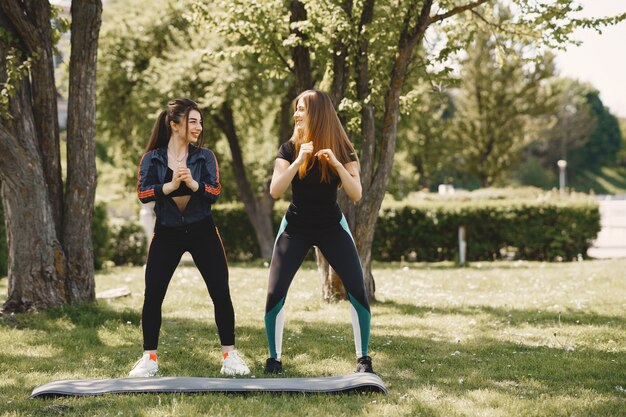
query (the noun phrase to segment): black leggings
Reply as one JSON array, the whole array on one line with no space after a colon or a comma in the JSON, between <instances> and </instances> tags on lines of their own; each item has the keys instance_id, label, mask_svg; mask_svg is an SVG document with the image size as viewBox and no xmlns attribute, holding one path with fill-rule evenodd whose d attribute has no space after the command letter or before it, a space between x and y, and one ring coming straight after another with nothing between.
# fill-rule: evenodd
<instances>
[{"instance_id":1,"label":"black leggings","mask_svg":"<svg viewBox=\"0 0 626 417\"><path fill-rule=\"evenodd\" d=\"M190 253L204 280L214 305L215 321L218 329L221 345L225 346L234 345L235 338L234 331L234 311L230 296L228 277L228 269L225 254L219 233L211 218L186 226L174 228L164 227L157 222L153 238L149 248L145 273L145 294L142 315L142 326L144 342L144 350L157 350L162 317L161 307L171 278L185 250Z\"/></svg>"},{"instance_id":2,"label":"black leggings","mask_svg":"<svg viewBox=\"0 0 626 417\"><path fill-rule=\"evenodd\" d=\"M275 244L270 267L268 290L265 312L266 335L271 358L281 359L282 340L285 318L284 306L288 290L295 275L311 246L316 245L340 277L347 292L351 307L351 313L356 353L358 357L368 355L371 313L365 289L362 268L356 248L344 216L336 226L321 230L299 230L289 226L287 220L283 218Z\"/></svg>"}]
</instances>

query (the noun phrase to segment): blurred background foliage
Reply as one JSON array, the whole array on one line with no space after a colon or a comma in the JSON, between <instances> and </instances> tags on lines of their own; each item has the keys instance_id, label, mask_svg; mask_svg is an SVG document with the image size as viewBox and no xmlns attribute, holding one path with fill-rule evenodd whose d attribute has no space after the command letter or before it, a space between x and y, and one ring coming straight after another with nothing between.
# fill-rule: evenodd
<instances>
[{"instance_id":1,"label":"blurred background foliage","mask_svg":"<svg viewBox=\"0 0 626 417\"><path fill-rule=\"evenodd\" d=\"M109 0L104 10L98 57L97 154L99 175L93 237L98 268L107 260L122 263L143 263L146 241L134 235L141 232L137 225L139 205L134 193L137 166L156 116L170 98L185 96L198 101L204 113L205 144L216 152L221 167L223 192L215 215L234 227L228 239L239 242L230 249L235 257L243 259L256 256L253 232L246 228L245 211L233 209L242 201L232 170L232 156L224 129L225 108L230 109L251 190L260 195L270 178L275 152L285 131L280 109L294 97L293 83L281 59L285 49L302 40L290 34L286 3L280 0L262 2L216 1L200 4L191 0ZM452 184L457 190L533 186L531 202L545 191L558 187L557 160L567 159L567 183L571 190L595 194L626 194L626 150L624 136L626 120L620 120L602 103L599 92L591 85L559 76L551 52L538 53L528 39L495 33L486 25L472 33L465 49L441 49L441 39L466 36L461 29L442 25L429 36L412 66L401 100L401 114L393 172L377 231L376 256L390 259L383 234L389 229L390 199L412 208L411 198L419 193L436 191L439 184ZM312 1L305 2L309 19L298 27L306 36L312 59L320 64L331 61L328 39L341 35L347 39L356 35L333 3ZM378 89L389 75L384 72L386 56L375 49L396 36L392 3L372 21L372 54L380 53L372 62L372 90ZM351 84L337 111L352 135L358 131L360 104L352 99L355 86ZM331 65L312 65L322 89L329 88ZM503 27L510 23L512 12L499 2L491 12ZM572 257L545 251L539 258ZM56 71L62 86L64 78L63 64ZM6 273L3 262L7 256L0 256L0 274ZM275 53L256 53L269 45ZM586 227L590 234L581 240L590 240L595 226ZM427 53L437 57L428 62L423 59ZM113 247L122 238L127 247ZM506 191L511 198L519 192ZM352 136L358 149L358 135ZM459 19L476 18L470 14ZM375 109L385 107L375 102Z\"/></svg>"}]
</instances>

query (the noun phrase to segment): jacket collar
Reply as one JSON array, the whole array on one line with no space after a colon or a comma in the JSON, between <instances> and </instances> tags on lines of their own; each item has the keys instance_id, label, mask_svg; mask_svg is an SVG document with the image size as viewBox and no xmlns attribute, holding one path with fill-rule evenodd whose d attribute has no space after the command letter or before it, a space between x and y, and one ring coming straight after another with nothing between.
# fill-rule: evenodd
<instances>
[{"instance_id":1,"label":"jacket collar","mask_svg":"<svg viewBox=\"0 0 626 417\"><path fill-rule=\"evenodd\" d=\"M205 156L203 152L201 152L201 148L196 147L195 145L189 144L188 147L188 163L190 164L194 163L198 160L204 160ZM155 159L159 161L165 165L167 165L167 147L162 147L154 150L152 154L152 159L155 160Z\"/></svg>"}]
</instances>

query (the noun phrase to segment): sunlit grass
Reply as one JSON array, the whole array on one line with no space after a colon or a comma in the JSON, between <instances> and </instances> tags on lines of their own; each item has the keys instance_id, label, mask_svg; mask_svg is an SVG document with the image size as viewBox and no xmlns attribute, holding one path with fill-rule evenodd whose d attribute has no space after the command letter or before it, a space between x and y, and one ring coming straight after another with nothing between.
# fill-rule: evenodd
<instances>
[{"instance_id":1,"label":"sunlit grass","mask_svg":"<svg viewBox=\"0 0 626 417\"><path fill-rule=\"evenodd\" d=\"M590 171L586 171L574 173L571 185L572 188L581 192L588 192L592 191L598 194L626 194L626 168L622 167L603 167L598 172Z\"/></svg>"},{"instance_id":2,"label":"sunlit grass","mask_svg":"<svg viewBox=\"0 0 626 417\"><path fill-rule=\"evenodd\" d=\"M626 260L565 263L507 262L475 263L466 268L455 268L450 264L375 264L377 303L373 303L371 352L374 366L389 388L389 395L281 395L271 394L233 395L216 394L188 395L177 394L111 395L90 398L26 399L35 386L58 379L124 377L141 352L140 310L143 299L143 268L113 268L97 275L97 292L126 286L132 295L85 305L23 315L7 315L0 317L0 416L96 415L155 416L248 415L318 416L613 416L626 415L626 298ZM320 300L319 275L310 262L298 272L287 298L284 343L285 377L334 375L354 372L354 348L348 303L326 304ZM174 276L163 307L164 316L159 352L161 375L217 377L220 369L219 346L212 304L197 269L181 265ZM239 265L230 266L230 281L237 322L237 346L247 359L255 377L260 378L267 353L263 320L268 267ZM0 281L1 302L6 296L6 278Z\"/></svg>"}]
</instances>

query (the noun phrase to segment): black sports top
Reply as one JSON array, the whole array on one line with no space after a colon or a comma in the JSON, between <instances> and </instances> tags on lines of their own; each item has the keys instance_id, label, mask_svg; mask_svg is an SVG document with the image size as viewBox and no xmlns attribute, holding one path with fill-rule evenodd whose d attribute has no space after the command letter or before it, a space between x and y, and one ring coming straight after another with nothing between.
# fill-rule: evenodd
<instances>
[{"instance_id":1,"label":"black sports top","mask_svg":"<svg viewBox=\"0 0 626 417\"><path fill-rule=\"evenodd\" d=\"M191 195L195 193L189 188L187 186L184 182L181 182L179 188L174 191L167 196L171 197L175 197L180 196ZM173 171L172 169L168 167L167 170L164 182L167 183L167 182L171 182L173 177Z\"/></svg>"},{"instance_id":2,"label":"black sports top","mask_svg":"<svg viewBox=\"0 0 626 417\"><path fill-rule=\"evenodd\" d=\"M292 201L287 211L286 216L288 224L309 229L313 228L317 229L336 225L341 219L342 214L337 202L337 190L341 179L331 171L331 178L329 183L321 181L321 164L316 159L314 164L305 177L300 179L297 172L292 181ZM295 144L290 140L280 146L276 158L284 159L292 163L295 159ZM351 161L357 160L355 155L351 155Z\"/></svg>"}]
</instances>

